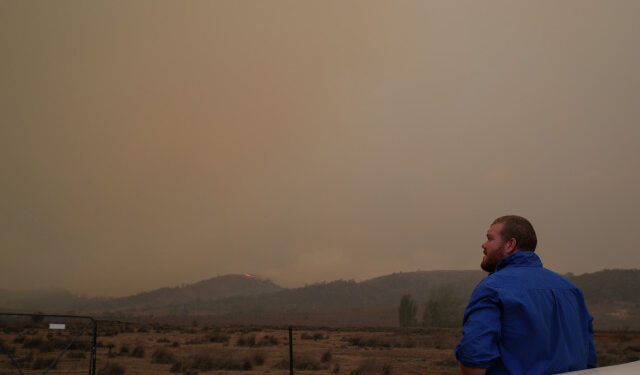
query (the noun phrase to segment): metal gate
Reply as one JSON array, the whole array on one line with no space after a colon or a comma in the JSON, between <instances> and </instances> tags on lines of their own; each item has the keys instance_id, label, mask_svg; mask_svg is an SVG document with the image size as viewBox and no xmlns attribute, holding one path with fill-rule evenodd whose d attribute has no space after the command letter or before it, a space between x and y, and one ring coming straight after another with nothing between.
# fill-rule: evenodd
<instances>
[{"instance_id":1,"label":"metal gate","mask_svg":"<svg viewBox=\"0 0 640 375\"><path fill-rule=\"evenodd\" d=\"M37 314L0 313L0 375L11 374L29 375L42 374L83 374L95 375L97 324L93 318L85 316Z\"/></svg>"}]
</instances>

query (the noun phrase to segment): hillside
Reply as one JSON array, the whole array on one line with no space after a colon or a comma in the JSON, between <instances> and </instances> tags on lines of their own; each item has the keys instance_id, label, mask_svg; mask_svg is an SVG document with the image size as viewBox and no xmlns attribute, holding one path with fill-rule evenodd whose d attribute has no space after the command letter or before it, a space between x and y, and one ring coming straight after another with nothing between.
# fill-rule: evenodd
<instances>
[{"instance_id":1,"label":"hillside","mask_svg":"<svg viewBox=\"0 0 640 375\"><path fill-rule=\"evenodd\" d=\"M625 301L633 303L640 303L640 270L635 269L623 270L609 270L604 270L592 273L586 273L578 276L570 275L567 277L571 281L583 291L586 300L588 304L595 304L606 303L616 301Z\"/></svg>"},{"instance_id":2,"label":"hillside","mask_svg":"<svg viewBox=\"0 0 640 375\"><path fill-rule=\"evenodd\" d=\"M327 283L320 283L300 288L290 289L254 297L239 296L203 303L183 305L190 311L212 314L223 314L241 312L289 312L309 310L336 309L345 309L369 307L396 306L402 295L408 293L413 295L416 300L423 302L427 300L432 290L449 284L461 299L467 299L474 287L485 275L482 271L422 271L420 272L396 273L360 282L340 280Z\"/></svg>"},{"instance_id":3,"label":"hillside","mask_svg":"<svg viewBox=\"0 0 640 375\"><path fill-rule=\"evenodd\" d=\"M77 309L86 303L86 299L78 297L63 289L52 288L50 289L16 291L0 290L0 305L3 312L25 312L48 311L63 312Z\"/></svg>"},{"instance_id":4,"label":"hillside","mask_svg":"<svg viewBox=\"0 0 640 375\"><path fill-rule=\"evenodd\" d=\"M227 298L233 296L254 296L266 293L273 293L284 289L268 279L264 279L242 275L225 275L178 287L166 287L125 297L115 298L89 298L76 296L65 290L59 289L48 289L25 291L12 291L0 290L0 304L4 312L33 312L38 311L54 313L93 314L113 311L137 311L153 309L166 309L192 302L209 301Z\"/></svg>"},{"instance_id":5,"label":"hillside","mask_svg":"<svg viewBox=\"0 0 640 375\"><path fill-rule=\"evenodd\" d=\"M240 275L225 275L179 287L168 287L120 298L81 298L63 290L19 292L0 291L0 303L6 311L27 312L41 311L52 313L72 312L82 314L113 316L134 318L154 316L174 319L199 316L219 316L218 321L238 322L238 317L244 316L252 322L267 321L271 322L296 320L302 322L314 320L317 324L362 321L356 314L364 314L368 311L380 311L379 318L367 316L367 323L382 325L395 324L395 310L402 295L411 294L420 306L428 300L431 292L447 286L461 303L466 303L474 287L486 274L481 271L421 271L395 273L359 282L344 280L314 284L299 288L285 289L268 280ZM598 272L580 275L566 275L570 280L583 290L589 308L599 329L640 329L640 270L604 270Z\"/></svg>"},{"instance_id":6,"label":"hillside","mask_svg":"<svg viewBox=\"0 0 640 375\"><path fill-rule=\"evenodd\" d=\"M275 284L271 280L242 275L224 275L179 287L166 287L125 297L109 299L98 303L88 303L83 310L95 311L116 310L137 310L160 309L192 302L211 301L234 296L254 296L267 293L273 293L284 289Z\"/></svg>"}]
</instances>

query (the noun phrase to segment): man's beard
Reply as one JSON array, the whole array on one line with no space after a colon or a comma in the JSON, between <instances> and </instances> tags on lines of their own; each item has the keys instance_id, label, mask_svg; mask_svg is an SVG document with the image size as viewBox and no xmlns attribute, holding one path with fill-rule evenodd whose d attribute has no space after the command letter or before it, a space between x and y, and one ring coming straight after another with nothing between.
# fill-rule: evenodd
<instances>
[{"instance_id":1,"label":"man's beard","mask_svg":"<svg viewBox=\"0 0 640 375\"><path fill-rule=\"evenodd\" d=\"M492 253L493 255L494 256L485 255L485 257L481 263L481 268L485 271L490 273L495 272L496 268L498 264L502 259L499 254L503 254L504 249L500 249L500 251L496 251ZM486 257L486 262L485 260Z\"/></svg>"},{"instance_id":2,"label":"man's beard","mask_svg":"<svg viewBox=\"0 0 640 375\"><path fill-rule=\"evenodd\" d=\"M481 265L482 270L483 270L490 273L494 272L498 262L491 258L487 257L486 262L483 258L483 262L482 260Z\"/></svg>"}]
</instances>

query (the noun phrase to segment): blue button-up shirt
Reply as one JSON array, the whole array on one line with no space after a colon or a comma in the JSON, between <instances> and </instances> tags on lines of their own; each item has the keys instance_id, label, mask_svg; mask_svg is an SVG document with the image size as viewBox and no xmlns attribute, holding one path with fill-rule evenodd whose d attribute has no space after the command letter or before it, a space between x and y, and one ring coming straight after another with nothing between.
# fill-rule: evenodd
<instances>
[{"instance_id":1,"label":"blue button-up shirt","mask_svg":"<svg viewBox=\"0 0 640 375\"><path fill-rule=\"evenodd\" d=\"M587 311L582 292L565 278L544 268L538 256L532 252L522 250L500 261L494 272L480 282L474 291L464 314L463 323L463 337L455 350L456 359L468 368L487 368L487 374L535 375L554 374L596 366L596 355L593 340L592 317Z\"/></svg>"}]
</instances>

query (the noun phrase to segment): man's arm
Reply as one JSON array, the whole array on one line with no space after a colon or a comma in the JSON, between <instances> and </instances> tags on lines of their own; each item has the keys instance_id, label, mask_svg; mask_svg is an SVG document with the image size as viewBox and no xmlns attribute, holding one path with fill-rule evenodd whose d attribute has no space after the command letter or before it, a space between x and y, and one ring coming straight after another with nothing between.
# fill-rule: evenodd
<instances>
[{"instance_id":1,"label":"man's arm","mask_svg":"<svg viewBox=\"0 0 640 375\"><path fill-rule=\"evenodd\" d=\"M500 317L499 298L495 289L489 287L482 282L474 291L465 312L462 329L463 337L455 349L455 356L458 361L463 375L485 374L487 368L494 366L501 356L498 347L501 326Z\"/></svg>"},{"instance_id":2,"label":"man's arm","mask_svg":"<svg viewBox=\"0 0 640 375\"><path fill-rule=\"evenodd\" d=\"M461 375L485 375L486 371L486 369L471 368L464 366L461 362L460 365Z\"/></svg>"},{"instance_id":3,"label":"man's arm","mask_svg":"<svg viewBox=\"0 0 640 375\"><path fill-rule=\"evenodd\" d=\"M587 368L593 368L597 367L597 358L596 351L594 343L593 334L593 317L589 315L589 324L588 328L589 336L589 351L588 355Z\"/></svg>"}]
</instances>

